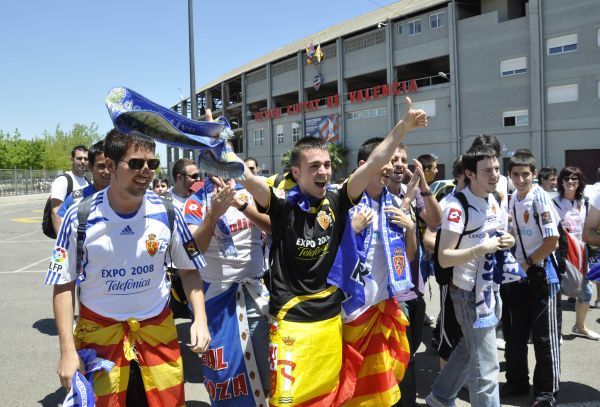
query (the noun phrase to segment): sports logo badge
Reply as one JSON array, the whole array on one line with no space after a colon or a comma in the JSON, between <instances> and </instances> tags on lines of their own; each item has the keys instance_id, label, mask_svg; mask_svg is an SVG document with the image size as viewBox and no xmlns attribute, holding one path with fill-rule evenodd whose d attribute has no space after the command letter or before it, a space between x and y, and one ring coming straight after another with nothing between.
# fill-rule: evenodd
<instances>
[{"instance_id":1,"label":"sports logo badge","mask_svg":"<svg viewBox=\"0 0 600 407\"><path fill-rule=\"evenodd\" d=\"M189 258L192 259L198 256L199 252L194 240L192 239L184 244L184 247Z\"/></svg>"},{"instance_id":2,"label":"sports logo badge","mask_svg":"<svg viewBox=\"0 0 600 407\"><path fill-rule=\"evenodd\" d=\"M542 224L546 225L552 222L552 220L551 216L549 212L544 212L541 214Z\"/></svg>"},{"instance_id":3,"label":"sports logo badge","mask_svg":"<svg viewBox=\"0 0 600 407\"><path fill-rule=\"evenodd\" d=\"M492 204L491 209L494 214L496 214L497 210L496 211L496 207L497 206L493 205Z\"/></svg>"},{"instance_id":4,"label":"sports logo badge","mask_svg":"<svg viewBox=\"0 0 600 407\"><path fill-rule=\"evenodd\" d=\"M458 209L454 208L450 208L448 215L448 220L455 223L459 223L460 220L463 212Z\"/></svg>"},{"instance_id":5,"label":"sports logo badge","mask_svg":"<svg viewBox=\"0 0 600 407\"><path fill-rule=\"evenodd\" d=\"M329 215L324 211L320 211L317 216L317 221L323 230L327 230L330 225L331 221L331 219Z\"/></svg>"},{"instance_id":6,"label":"sports logo badge","mask_svg":"<svg viewBox=\"0 0 600 407\"><path fill-rule=\"evenodd\" d=\"M530 214L528 210L526 210L523 215L524 222L527 223L528 223L530 216Z\"/></svg>"},{"instance_id":7,"label":"sports logo badge","mask_svg":"<svg viewBox=\"0 0 600 407\"><path fill-rule=\"evenodd\" d=\"M160 241L156 240L156 235L154 234L149 234L148 236L148 240L146 240L146 248L150 256L154 256L157 252L159 248L159 242Z\"/></svg>"},{"instance_id":8,"label":"sports logo badge","mask_svg":"<svg viewBox=\"0 0 600 407\"><path fill-rule=\"evenodd\" d=\"M68 256L67 252L64 248L60 247L56 247L53 252L52 255L52 262L58 263L62 263L66 261Z\"/></svg>"},{"instance_id":9,"label":"sports logo badge","mask_svg":"<svg viewBox=\"0 0 600 407\"><path fill-rule=\"evenodd\" d=\"M402 277L404 273L405 269L405 258L401 251L396 249L396 253L393 257L393 266L396 273L399 277Z\"/></svg>"}]
</instances>

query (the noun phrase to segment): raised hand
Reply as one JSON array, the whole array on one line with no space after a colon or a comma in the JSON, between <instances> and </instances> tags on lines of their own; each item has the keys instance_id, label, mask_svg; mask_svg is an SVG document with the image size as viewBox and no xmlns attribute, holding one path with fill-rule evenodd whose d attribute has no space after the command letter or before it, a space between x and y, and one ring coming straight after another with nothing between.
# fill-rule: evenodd
<instances>
[{"instance_id":1,"label":"raised hand","mask_svg":"<svg viewBox=\"0 0 600 407\"><path fill-rule=\"evenodd\" d=\"M410 98L406 97L407 106L408 108L406 113L402 121L403 125L407 131L417 128L427 127L428 122L426 113L423 109L415 110L412 109L412 102Z\"/></svg>"}]
</instances>

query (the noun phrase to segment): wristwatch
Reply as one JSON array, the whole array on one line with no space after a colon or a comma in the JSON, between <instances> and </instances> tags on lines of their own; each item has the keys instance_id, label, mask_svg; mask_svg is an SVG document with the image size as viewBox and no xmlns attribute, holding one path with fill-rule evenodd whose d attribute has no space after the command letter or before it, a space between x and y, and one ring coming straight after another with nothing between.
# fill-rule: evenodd
<instances>
[{"instance_id":1,"label":"wristwatch","mask_svg":"<svg viewBox=\"0 0 600 407\"><path fill-rule=\"evenodd\" d=\"M429 189L425 191L423 191L421 192L421 196L432 196L432 193L430 189Z\"/></svg>"},{"instance_id":2,"label":"wristwatch","mask_svg":"<svg viewBox=\"0 0 600 407\"><path fill-rule=\"evenodd\" d=\"M248 206L249 205L248 202L244 202L244 204L239 208L237 209L241 212L243 212Z\"/></svg>"},{"instance_id":3,"label":"wristwatch","mask_svg":"<svg viewBox=\"0 0 600 407\"><path fill-rule=\"evenodd\" d=\"M535 264L531 257L527 257L525 261L525 263L529 266L533 266Z\"/></svg>"}]
</instances>

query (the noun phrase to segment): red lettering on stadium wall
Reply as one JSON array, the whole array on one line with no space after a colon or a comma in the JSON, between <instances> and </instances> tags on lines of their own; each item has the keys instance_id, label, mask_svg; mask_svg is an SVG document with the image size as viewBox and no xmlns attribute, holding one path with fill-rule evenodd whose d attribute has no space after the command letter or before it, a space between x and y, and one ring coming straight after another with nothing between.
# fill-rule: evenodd
<instances>
[{"instance_id":1,"label":"red lettering on stadium wall","mask_svg":"<svg viewBox=\"0 0 600 407\"><path fill-rule=\"evenodd\" d=\"M390 84L377 85L372 87L350 92L348 94L348 100L352 103L358 103L385 98L391 94L394 96L405 94L418 92L418 87L415 79L407 81L397 82ZM325 106L319 106L320 98L293 104L285 107L279 107L253 113L255 121L260 121L278 118L283 114L294 115L304 112L315 111ZM333 108L339 106L340 100L340 95L336 94L325 98L327 108Z\"/></svg>"}]
</instances>

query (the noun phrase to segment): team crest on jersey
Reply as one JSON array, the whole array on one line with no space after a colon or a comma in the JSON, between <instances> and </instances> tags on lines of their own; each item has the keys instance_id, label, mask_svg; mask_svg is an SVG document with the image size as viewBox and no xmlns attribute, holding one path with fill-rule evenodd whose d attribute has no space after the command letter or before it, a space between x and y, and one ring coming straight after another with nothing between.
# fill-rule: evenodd
<instances>
[{"instance_id":1,"label":"team crest on jersey","mask_svg":"<svg viewBox=\"0 0 600 407\"><path fill-rule=\"evenodd\" d=\"M317 215L317 221L323 230L327 230L329 227L331 222L331 218L329 214L328 214L324 211L320 211Z\"/></svg>"},{"instance_id":2,"label":"team crest on jersey","mask_svg":"<svg viewBox=\"0 0 600 407\"><path fill-rule=\"evenodd\" d=\"M157 252L159 248L160 242L156 239L156 235L154 234L149 234L148 236L148 240L146 240L146 248L150 256L154 256Z\"/></svg>"},{"instance_id":3,"label":"team crest on jersey","mask_svg":"<svg viewBox=\"0 0 600 407\"><path fill-rule=\"evenodd\" d=\"M496 214L496 212L497 210L495 205L493 205L492 204L491 209L494 214Z\"/></svg>"},{"instance_id":4,"label":"team crest on jersey","mask_svg":"<svg viewBox=\"0 0 600 407\"><path fill-rule=\"evenodd\" d=\"M405 258L401 251L399 250L398 249L393 257L393 266L395 271L398 276L402 277L405 269Z\"/></svg>"},{"instance_id":5,"label":"team crest on jersey","mask_svg":"<svg viewBox=\"0 0 600 407\"><path fill-rule=\"evenodd\" d=\"M530 214L528 210L526 210L523 215L524 222L527 223L528 223L530 216Z\"/></svg>"},{"instance_id":6,"label":"team crest on jersey","mask_svg":"<svg viewBox=\"0 0 600 407\"><path fill-rule=\"evenodd\" d=\"M245 192L241 192L237 194L237 198L243 201L248 203L249 201L249 197L247 193Z\"/></svg>"}]
</instances>

